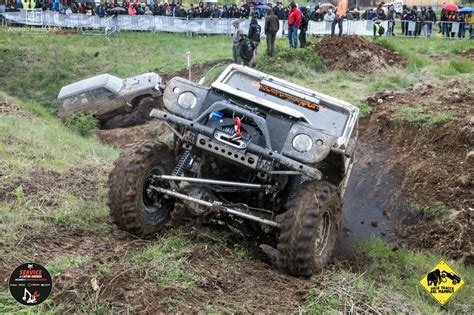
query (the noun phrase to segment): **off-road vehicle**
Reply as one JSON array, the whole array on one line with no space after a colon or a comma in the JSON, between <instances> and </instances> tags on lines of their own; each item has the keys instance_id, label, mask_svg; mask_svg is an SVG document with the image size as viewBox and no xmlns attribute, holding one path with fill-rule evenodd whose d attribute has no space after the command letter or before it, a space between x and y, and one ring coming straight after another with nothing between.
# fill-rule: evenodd
<instances>
[{"instance_id":1,"label":"off-road vehicle","mask_svg":"<svg viewBox=\"0 0 474 315\"><path fill-rule=\"evenodd\" d=\"M175 135L172 145L151 141L144 141L126 146L110 175L108 203L112 219L119 228L141 237L153 236L167 222L176 203L184 203L193 214L214 218L243 229L273 236L276 241L280 263L291 275L309 276L324 267L333 253L341 228L341 200L352 166L352 158L357 138L358 109L350 104L249 68L231 64L209 88L176 76L168 82L163 97L165 110L152 110L151 116L163 121Z\"/></svg>"},{"instance_id":2,"label":"off-road vehicle","mask_svg":"<svg viewBox=\"0 0 474 315\"><path fill-rule=\"evenodd\" d=\"M64 86L61 90L58 96L58 112L59 116L64 123L72 114L92 113L100 120L102 128L108 129L109 128L126 127L137 124L143 123L148 120L151 109L159 107L164 86L161 77L155 73L147 73L130 78L123 79L107 74L103 74L86 79Z\"/></svg>"}]
</instances>

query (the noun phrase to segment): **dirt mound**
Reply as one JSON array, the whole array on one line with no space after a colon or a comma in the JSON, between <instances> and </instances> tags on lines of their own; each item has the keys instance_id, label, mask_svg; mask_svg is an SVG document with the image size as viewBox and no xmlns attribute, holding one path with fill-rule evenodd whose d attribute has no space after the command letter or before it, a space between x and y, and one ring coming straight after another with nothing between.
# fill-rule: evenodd
<instances>
[{"instance_id":1,"label":"dirt mound","mask_svg":"<svg viewBox=\"0 0 474 315\"><path fill-rule=\"evenodd\" d=\"M363 74L370 73L392 67L405 67L405 62L398 53L391 49L383 47L378 43L368 41L361 37L355 36L344 36L340 37L325 37L319 42L315 44L314 49L319 56L326 67L332 70L336 69L350 71Z\"/></svg>"},{"instance_id":2,"label":"dirt mound","mask_svg":"<svg viewBox=\"0 0 474 315\"><path fill-rule=\"evenodd\" d=\"M415 223L403 223L399 233L407 239L412 246L426 248L434 252L447 254L451 257L472 262L472 210L474 203L472 192L474 184L474 154L472 150L474 143L474 109L472 105L474 101L474 95L469 81L456 80L438 85L423 85L397 93L386 91L367 99L372 108L372 114L362 120L360 134L363 141L378 143L386 152L386 169L397 177L402 185L400 191L411 204L406 221ZM452 216L439 214L431 217L426 215L427 212L436 212L436 206Z\"/></svg>"}]
</instances>

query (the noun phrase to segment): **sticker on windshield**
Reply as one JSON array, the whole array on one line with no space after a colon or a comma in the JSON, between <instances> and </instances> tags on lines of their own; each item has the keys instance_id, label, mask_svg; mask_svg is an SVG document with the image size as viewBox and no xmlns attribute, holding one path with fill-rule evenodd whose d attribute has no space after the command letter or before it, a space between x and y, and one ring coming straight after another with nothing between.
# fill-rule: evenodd
<instances>
[{"instance_id":1,"label":"sticker on windshield","mask_svg":"<svg viewBox=\"0 0 474 315\"><path fill-rule=\"evenodd\" d=\"M279 98L285 100L289 101L293 103L302 107L304 107L314 111L319 111L320 108L318 104L309 101L295 96L278 90L260 83L259 91Z\"/></svg>"}]
</instances>

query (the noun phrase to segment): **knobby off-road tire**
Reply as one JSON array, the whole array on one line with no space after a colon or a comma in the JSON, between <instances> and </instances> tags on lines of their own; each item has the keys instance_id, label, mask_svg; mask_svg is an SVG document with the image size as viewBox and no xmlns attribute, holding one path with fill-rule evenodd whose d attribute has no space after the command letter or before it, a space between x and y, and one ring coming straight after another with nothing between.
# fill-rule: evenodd
<instances>
[{"instance_id":1,"label":"knobby off-road tire","mask_svg":"<svg viewBox=\"0 0 474 315\"><path fill-rule=\"evenodd\" d=\"M161 198L162 196L158 193L158 202L156 202L148 196L145 187L149 184L151 174L157 174L169 175L173 171L174 165L174 158L168 146L162 143L151 141L142 141L126 146L119 158L115 163L115 167L110 174L108 182L109 191L107 203L110 209L110 215L113 222L120 229L141 237L146 238L155 235L169 219L170 213L174 206L174 200ZM153 185L165 188L169 188L168 184L165 180L164 182L157 182Z\"/></svg>"},{"instance_id":2,"label":"knobby off-road tire","mask_svg":"<svg viewBox=\"0 0 474 315\"><path fill-rule=\"evenodd\" d=\"M287 208L282 225L278 246L282 261L286 269L291 275L308 277L321 270L328 262L332 255L339 237L342 225L341 218L341 203L339 195L335 186L326 182L305 182L301 186L292 200L288 203Z\"/></svg>"},{"instance_id":3,"label":"knobby off-road tire","mask_svg":"<svg viewBox=\"0 0 474 315\"><path fill-rule=\"evenodd\" d=\"M115 116L111 118L104 122L103 127L106 129L125 128L133 126L140 125L146 123L150 119L149 117L151 110L156 106L154 99L150 97L146 97L141 99L136 108L134 108L131 112Z\"/></svg>"}]
</instances>

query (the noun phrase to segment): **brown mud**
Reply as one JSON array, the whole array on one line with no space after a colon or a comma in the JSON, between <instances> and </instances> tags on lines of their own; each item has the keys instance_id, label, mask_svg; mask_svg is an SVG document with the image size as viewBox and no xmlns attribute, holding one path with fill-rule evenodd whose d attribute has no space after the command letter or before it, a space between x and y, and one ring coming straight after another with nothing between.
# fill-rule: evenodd
<instances>
[{"instance_id":1,"label":"brown mud","mask_svg":"<svg viewBox=\"0 0 474 315\"><path fill-rule=\"evenodd\" d=\"M372 145L383 147L386 153L385 167L387 172L393 173L400 183L400 194L412 205L404 209L404 218L398 228L397 234L406 240L410 247L421 248L472 264L474 263L474 196L473 192L474 182L474 152L472 151L474 143L474 92L468 81L456 80L435 86L430 84L422 85L400 92L382 92L368 99L372 109L371 115L361 120L360 131L362 143L372 143ZM447 121L430 126L429 122L419 123L407 122L400 118L399 108L411 108L424 109L426 114L432 116L446 114L450 117ZM440 204L450 212L446 215L431 216L416 209L436 206Z\"/></svg>"},{"instance_id":2,"label":"brown mud","mask_svg":"<svg viewBox=\"0 0 474 315\"><path fill-rule=\"evenodd\" d=\"M452 55L445 54L431 55L431 59L436 60L450 60L457 57L465 58L467 59L474 60L474 48L471 48L465 51L462 51L456 54Z\"/></svg>"},{"instance_id":3,"label":"brown mud","mask_svg":"<svg viewBox=\"0 0 474 315\"><path fill-rule=\"evenodd\" d=\"M358 36L345 36L337 37L325 37L314 45L314 50L320 57L325 66L331 70L342 70L365 74L383 70L390 67L405 67L405 62L397 52L391 49L386 48L375 42L370 42L363 38Z\"/></svg>"}]
</instances>

